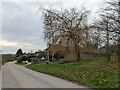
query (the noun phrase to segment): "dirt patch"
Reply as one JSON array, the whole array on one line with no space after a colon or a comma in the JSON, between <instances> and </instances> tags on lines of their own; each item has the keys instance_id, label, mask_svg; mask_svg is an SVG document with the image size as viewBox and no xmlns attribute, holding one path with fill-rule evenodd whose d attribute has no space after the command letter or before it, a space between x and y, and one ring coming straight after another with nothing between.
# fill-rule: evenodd
<instances>
[{"instance_id":1,"label":"dirt patch","mask_svg":"<svg viewBox=\"0 0 120 90\"><path fill-rule=\"evenodd\" d=\"M118 66L118 61L110 61L106 63L108 64L104 65L108 68L110 68L114 70L117 70Z\"/></svg>"}]
</instances>

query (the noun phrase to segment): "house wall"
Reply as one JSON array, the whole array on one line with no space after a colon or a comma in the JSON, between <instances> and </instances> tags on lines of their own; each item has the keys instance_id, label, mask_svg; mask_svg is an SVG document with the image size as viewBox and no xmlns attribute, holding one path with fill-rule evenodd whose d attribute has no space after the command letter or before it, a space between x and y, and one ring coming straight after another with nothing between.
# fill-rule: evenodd
<instances>
[{"instance_id":1,"label":"house wall","mask_svg":"<svg viewBox=\"0 0 120 90\"><path fill-rule=\"evenodd\" d=\"M64 58L68 60L75 60L76 58L75 54L75 50L74 47L69 47L65 48L64 46L57 45L53 45L49 46L46 50L47 54L46 55L48 58L50 53L49 52L53 53L57 53L56 52L64 55ZM90 59L96 56L97 56L98 52L99 53L97 49L91 48L84 48L80 49L81 51L80 50L81 54L80 54L82 59Z\"/></svg>"},{"instance_id":2,"label":"house wall","mask_svg":"<svg viewBox=\"0 0 120 90\"><path fill-rule=\"evenodd\" d=\"M66 52L64 56L67 60L75 60L76 56L75 58L75 52Z\"/></svg>"}]
</instances>

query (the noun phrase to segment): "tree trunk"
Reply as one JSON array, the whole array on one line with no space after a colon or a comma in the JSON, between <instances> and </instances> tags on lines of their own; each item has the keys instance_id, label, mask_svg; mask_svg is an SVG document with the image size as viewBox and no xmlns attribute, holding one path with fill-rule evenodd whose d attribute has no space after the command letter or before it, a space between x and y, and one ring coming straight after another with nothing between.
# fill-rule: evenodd
<instances>
[{"instance_id":1,"label":"tree trunk","mask_svg":"<svg viewBox=\"0 0 120 90\"><path fill-rule=\"evenodd\" d=\"M77 42L75 44L75 51L76 61L79 61L81 59L80 52L80 48Z\"/></svg>"},{"instance_id":2,"label":"tree trunk","mask_svg":"<svg viewBox=\"0 0 120 90\"><path fill-rule=\"evenodd\" d=\"M110 57L111 55L110 54L112 53L110 52L110 47L109 47L109 28L108 28L108 22L107 22L107 24L106 24L106 30L107 30L107 38L106 38L107 39L106 48L107 49L107 56L108 58L107 58L107 61L110 61L111 60ZM107 15L107 19L108 19L108 15ZM108 20L107 21L108 21Z\"/></svg>"}]
</instances>

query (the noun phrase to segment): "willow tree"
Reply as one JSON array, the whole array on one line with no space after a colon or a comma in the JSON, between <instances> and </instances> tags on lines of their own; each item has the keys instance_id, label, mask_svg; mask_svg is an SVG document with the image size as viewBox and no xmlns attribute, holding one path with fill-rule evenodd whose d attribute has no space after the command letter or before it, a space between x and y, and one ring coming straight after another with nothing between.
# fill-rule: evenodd
<instances>
[{"instance_id":1,"label":"willow tree","mask_svg":"<svg viewBox=\"0 0 120 90\"><path fill-rule=\"evenodd\" d=\"M85 43L87 41L86 36L86 31L88 31L88 25L87 21L88 13L90 11L84 10L86 9L79 10L75 8L71 8L73 9L65 10L58 10L52 9L54 10L44 9L43 15L44 17L44 29L45 27L44 35L45 33L45 38L48 42L49 43L56 44L60 44L65 46L66 45L73 45L75 49L76 60L80 60L81 59L80 52L80 47L82 47Z\"/></svg>"}]
</instances>

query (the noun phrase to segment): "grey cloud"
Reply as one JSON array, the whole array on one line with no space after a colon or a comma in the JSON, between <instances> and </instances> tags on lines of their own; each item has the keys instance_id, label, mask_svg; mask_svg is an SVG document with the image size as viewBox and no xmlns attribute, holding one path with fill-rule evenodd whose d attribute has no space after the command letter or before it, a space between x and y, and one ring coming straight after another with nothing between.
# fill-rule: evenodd
<instances>
[{"instance_id":1,"label":"grey cloud","mask_svg":"<svg viewBox=\"0 0 120 90\"><path fill-rule=\"evenodd\" d=\"M31 42L31 40L34 41L39 38L39 39L43 39L42 40L44 39L40 38L40 34L41 36L43 32L43 28L42 23L40 19L42 18L38 16L40 15L35 14L37 15L35 15L31 10L30 11L28 7L27 9L29 10L24 10L27 8L20 6L22 7L19 6L19 7L13 4L16 4L14 3L5 3L7 4L3 4L3 25L2 23L3 31L3 38L9 40L11 40L24 41L22 42L26 41ZM13 7L15 8L17 9L13 9ZM30 37L35 37L33 38Z\"/></svg>"},{"instance_id":2,"label":"grey cloud","mask_svg":"<svg viewBox=\"0 0 120 90\"><path fill-rule=\"evenodd\" d=\"M95 2L91 2L91 3L86 1L86 3L84 2L79 2L79 0L75 0L76 2L72 2L75 1L73 0L71 2L65 1L62 0L62 2L57 0L53 0L53 2L51 2L47 0L39 2L3 2L2 5L2 34L3 40L7 40L12 42L16 42L22 45L26 51L32 50L31 49L36 50L38 46L38 50L39 49L43 48L42 49L46 47L46 42L44 41L43 28L43 24L41 14L41 9L38 8L57 8L55 9L66 8L75 7L79 8L83 6L88 7L86 8L91 7L88 9L90 9L94 12L100 7L98 1L100 1L100 0L96 0L97 1ZM16 52L14 51L18 48L16 47L3 47L4 51L7 52L7 51ZM27 45L26 43L33 45L33 47L30 49L26 49ZM35 46L37 47L34 49L34 46ZM96 1L94 0L92 0L92 1ZM35 0L30 0L33 1ZM101 1L101 2L102 4L102 0ZM29 47L31 47L30 45ZM96 10L95 9L96 7Z\"/></svg>"}]
</instances>

